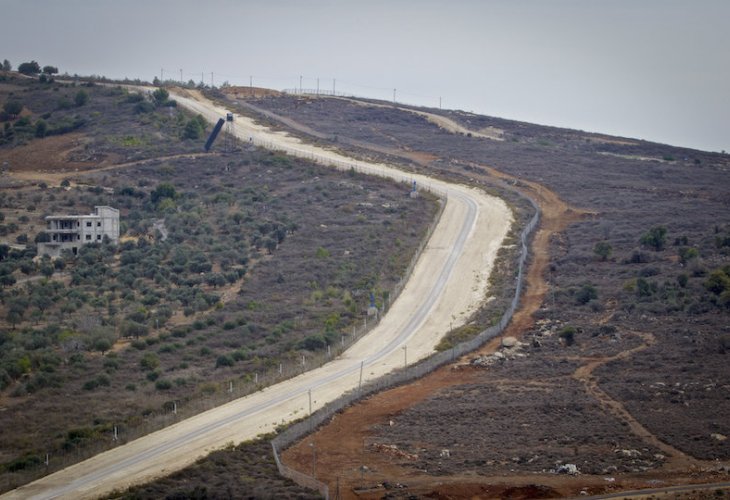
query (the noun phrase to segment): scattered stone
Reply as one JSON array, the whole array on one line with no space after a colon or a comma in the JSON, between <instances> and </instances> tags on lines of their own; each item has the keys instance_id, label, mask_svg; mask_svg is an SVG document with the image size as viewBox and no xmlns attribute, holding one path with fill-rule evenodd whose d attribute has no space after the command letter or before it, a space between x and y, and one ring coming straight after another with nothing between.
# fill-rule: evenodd
<instances>
[{"instance_id":1,"label":"scattered stone","mask_svg":"<svg viewBox=\"0 0 730 500\"><path fill-rule=\"evenodd\" d=\"M555 473L560 474L564 474L575 475L580 474L579 470L575 464L563 464L558 467L555 471Z\"/></svg>"},{"instance_id":2,"label":"scattered stone","mask_svg":"<svg viewBox=\"0 0 730 500\"><path fill-rule=\"evenodd\" d=\"M512 348L516 346L517 346L518 342L516 338L511 336L507 336L502 339L501 345L506 348Z\"/></svg>"},{"instance_id":3,"label":"scattered stone","mask_svg":"<svg viewBox=\"0 0 730 500\"><path fill-rule=\"evenodd\" d=\"M450 458L450 450L448 449L442 449L440 452L440 457L443 458Z\"/></svg>"},{"instance_id":4,"label":"scattered stone","mask_svg":"<svg viewBox=\"0 0 730 500\"><path fill-rule=\"evenodd\" d=\"M711 436L714 439L718 441L725 441L727 438L727 436L717 433L712 433Z\"/></svg>"},{"instance_id":5,"label":"scattered stone","mask_svg":"<svg viewBox=\"0 0 730 500\"><path fill-rule=\"evenodd\" d=\"M629 450L627 449L623 449L621 450L617 450L617 452L623 455L623 456L633 458L641 456L641 453L637 450L633 449Z\"/></svg>"},{"instance_id":6,"label":"scattered stone","mask_svg":"<svg viewBox=\"0 0 730 500\"><path fill-rule=\"evenodd\" d=\"M396 445L392 445L377 443L373 443L371 446L375 451L387 454L393 456L410 460L418 460L418 455L405 452L399 449Z\"/></svg>"}]
</instances>

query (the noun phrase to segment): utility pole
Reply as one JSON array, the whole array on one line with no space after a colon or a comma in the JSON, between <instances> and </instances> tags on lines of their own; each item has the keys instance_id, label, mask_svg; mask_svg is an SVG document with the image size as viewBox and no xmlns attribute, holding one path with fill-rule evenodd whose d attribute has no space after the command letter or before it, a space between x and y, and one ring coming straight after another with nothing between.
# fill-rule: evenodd
<instances>
[{"instance_id":1,"label":"utility pole","mask_svg":"<svg viewBox=\"0 0 730 500\"><path fill-rule=\"evenodd\" d=\"M358 391L360 391L362 386L362 379L363 375L364 361L361 361L360 371L359 380Z\"/></svg>"},{"instance_id":2,"label":"utility pole","mask_svg":"<svg viewBox=\"0 0 730 500\"><path fill-rule=\"evenodd\" d=\"M312 477L316 479L316 445L314 441L310 442L310 444L311 448L312 446Z\"/></svg>"},{"instance_id":3,"label":"utility pole","mask_svg":"<svg viewBox=\"0 0 730 500\"><path fill-rule=\"evenodd\" d=\"M299 92L301 95L302 91L302 84L303 76L300 75L300 81L299 86L300 92Z\"/></svg>"},{"instance_id":4,"label":"utility pole","mask_svg":"<svg viewBox=\"0 0 730 500\"><path fill-rule=\"evenodd\" d=\"M250 76L250 87L252 90L253 86L252 81L252 76Z\"/></svg>"},{"instance_id":5,"label":"utility pole","mask_svg":"<svg viewBox=\"0 0 730 500\"><path fill-rule=\"evenodd\" d=\"M439 97L439 109L442 109L442 99L443 98Z\"/></svg>"},{"instance_id":6,"label":"utility pole","mask_svg":"<svg viewBox=\"0 0 730 500\"><path fill-rule=\"evenodd\" d=\"M180 71L180 83L182 86L183 80L183 69L178 70Z\"/></svg>"},{"instance_id":7,"label":"utility pole","mask_svg":"<svg viewBox=\"0 0 730 500\"><path fill-rule=\"evenodd\" d=\"M394 87L393 92L393 102L395 105L396 101L396 90Z\"/></svg>"},{"instance_id":8,"label":"utility pole","mask_svg":"<svg viewBox=\"0 0 730 500\"><path fill-rule=\"evenodd\" d=\"M211 88L215 87L214 86L214 74L211 70L210 77L211 75Z\"/></svg>"},{"instance_id":9,"label":"utility pole","mask_svg":"<svg viewBox=\"0 0 730 500\"><path fill-rule=\"evenodd\" d=\"M318 97L319 95L319 78L318 76L316 80L317 84L317 88L316 93Z\"/></svg>"}]
</instances>

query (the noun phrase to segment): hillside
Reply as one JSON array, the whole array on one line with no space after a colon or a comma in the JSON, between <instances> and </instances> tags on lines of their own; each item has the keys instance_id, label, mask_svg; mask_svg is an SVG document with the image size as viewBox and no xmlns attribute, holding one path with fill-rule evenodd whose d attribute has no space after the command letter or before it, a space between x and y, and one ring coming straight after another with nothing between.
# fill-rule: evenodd
<instances>
[{"instance_id":1,"label":"hillside","mask_svg":"<svg viewBox=\"0 0 730 500\"><path fill-rule=\"evenodd\" d=\"M515 323L510 333L523 341L516 350L503 350L497 358L488 354L495 346L417 384L384 393L338 417L335 422L293 449L287 459L305 472L312 465L308 442L315 441L318 451L318 475L333 487L339 477L342 492L351 487L414 482L414 488L402 494L425 493L446 477L452 477L448 492L459 482L467 493L493 481L542 484L562 495L579 493L583 484L591 492L673 481L719 480L728 458L727 347L730 343L727 275L730 228L725 217L730 199L726 178L730 161L726 155L453 112L428 111L448 117L475 133L455 134L408 110L349 100L282 97L248 101L256 107L286 119L278 124L289 129L292 121L317 132L318 137L359 153L399 158L415 170L480 183L500 174L538 201L546 216L533 244L533 256L549 256L532 278L525 303L529 320ZM584 480L554 483L548 471L567 463L578 465ZM361 477L360 466L368 465L369 477ZM616 477L609 485L600 476ZM568 205L556 211L561 198Z\"/></svg>"},{"instance_id":2,"label":"hillside","mask_svg":"<svg viewBox=\"0 0 730 500\"><path fill-rule=\"evenodd\" d=\"M162 92L150 98L112 86L45 83L5 74L0 85L0 102L20 102L19 114L4 116L4 132L0 146L2 235L0 274L3 279L0 333L0 459L5 489L159 427L316 366L360 334L371 291L380 306L401 277L438 208L432 197L410 198L404 186L356 174L346 176L301 160L229 142L227 153L223 137L211 154L200 153L209 126L180 108ZM57 261L35 257L35 244L49 214L87 214L100 204L121 209L121 245L93 244L80 247L78 258L67 254Z\"/></svg>"},{"instance_id":3,"label":"hillside","mask_svg":"<svg viewBox=\"0 0 730 500\"><path fill-rule=\"evenodd\" d=\"M726 156L630 139L527 124L451 111L398 108L376 102L269 95L216 95L230 107L238 99L241 113L252 114L269 125L363 157L381 159L414 171L482 186L508 198L523 222L529 213L525 202L498 185L501 181L538 202L544 218L533 242L528 288L521 309L507 334L520 340L515 348L501 348L498 342L414 384L387 391L353 407L285 453L287 463L328 482L344 496L475 495L494 496L579 495L667 484L726 480L728 461L728 367L730 283L730 229L726 215L730 196L726 180L730 159ZM121 151L99 148L111 170L83 177L42 173L59 184L67 176L75 186L135 188L117 200L133 199L140 223L130 236L147 235L160 252L152 222L160 218L159 207L149 207L151 192L166 181L210 210L209 227L222 215L212 209L231 201L216 199L218 189L229 188L235 206L245 194L224 181L229 168L255 185L260 174L225 162L225 156L181 159L195 148L179 138L192 117L163 108L153 110L155 123L167 113L181 125L162 132L163 142L179 141L182 149L128 159L144 163L115 169ZM225 496L229 492L263 492L262 484L279 485L262 441L219 452L187 470L128 493L130 499L168 494ZM228 350L225 311L249 309L251 302L223 302L222 313L193 311L194 318L220 318L217 323L200 322L185 329L171 325L169 337L156 336L150 316L143 349L123 348L130 366L138 366L147 353L171 365L147 371L165 379L168 370L188 370L207 344L205 338L221 339L206 355L215 364ZM475 316L472 327L450 332L447 344L472 335L500 313L509 295L512 254L505 254L492 282L507 286ZM251 249L241 290L301 232L299 223L280 245ZM243 150L251 166L267 165L267 177L280 169L292 175L300 167L321 179L327 172L278 156ZM15 190L41 189L37 175L18 173L7 178ZM187 368L176 364L176 338L185 340ZM334 176L326 190L310 194L324 204L339 184ZM199 167L209 181L207 186L179 174ZM139 386L147 397L161 392L145 375ZM319 254L316 242L308 254L290 254L291 263ZM575 465L580 475L555 475L566 464ZM249 367L252 360L233 351L231 361ZM12 382L14 390L27 385L35 371ZM84 355L85 363L99 363L110 355ZM212 282L195 284L208 294L217 292ZM274 210L288 221L296 215L272 204ZM144 251L147 245L138 243L121 251ZM301 295L321 306L314 290ZM116 264L95 257L113 271ZM100 422L100 433L108 432L108 422ZM269 281L251 290L277 286ZM23 206L11 205L16 218ZM6 154L23 146L13 142ZM398 189L386 203L397 202ZM12 276L24 274L19 263ZM202 234L194 245L206 245ZM380 218L373 227L388 225ZM345 202L336 197L334 208Z\"/></svg>"}]
</instances>

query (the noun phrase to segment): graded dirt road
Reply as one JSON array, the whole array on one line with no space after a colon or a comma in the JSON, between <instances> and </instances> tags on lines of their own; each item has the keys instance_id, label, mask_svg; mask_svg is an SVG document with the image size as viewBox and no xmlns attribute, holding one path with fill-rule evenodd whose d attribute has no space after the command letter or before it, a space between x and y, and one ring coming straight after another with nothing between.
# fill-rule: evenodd
<instances>
[{"instance_id":1,"label":"graded dirt road","mask_svg":"<svg viewBox=\"0 0 730 500\"><path fill-rule=\"evenodd\" d=\"M487 280L497 252L512 223L511 213L503 201L477 190L399 171L385 165L353 160L332 151L305 144L283 133L273 133L245 118L236 117L234 133L245 141L310 159L342 169L353 169L427 187L448 199L443 213L404 290L378 325L342 356L320 368L204 413L60 471L8 493L2 498L90 498L164 475L184 467L207 453L228 443L242 441L271 430L277 425L303 416L314 410L359 384L360 366L364 366L363 382L403 366L406 346L408 364L432 354L434 346L451 325L458 326L483 302L487 291ZM196 93L172 96L182 105L213 121L225 116L226 110L216 107Z\"/></svg>"}]
</instances>

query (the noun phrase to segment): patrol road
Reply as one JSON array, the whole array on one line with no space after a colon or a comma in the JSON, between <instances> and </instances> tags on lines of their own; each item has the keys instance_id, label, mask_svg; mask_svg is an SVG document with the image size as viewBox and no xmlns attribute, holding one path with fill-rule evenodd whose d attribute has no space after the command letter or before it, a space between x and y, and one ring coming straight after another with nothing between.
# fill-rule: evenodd
<instances>
[{"instance_id":1,"label":"patrol road","mask_svg":"<svg viewBox=\"0 0 730 500\"><path fill-rule=\"evenodd\" d=\"M189 465L202 456L231 442L240 442L270 431L277 425L308 414L310 393L313 411L358 385L362 365L364 382L403 366L405 346L409 364L432 354L434 346L448 329L462 324L487 297L487 280L497 253L512 222L511 212L503 201L479 190L401 171L386 165L351 159L335 151L307 144L284 133L272 131L245 117L236 116L233 129L241 140L342 169L354 168L360 171L426 187L444 196L446 201L442 215L402 292L376 327L338 358L319 368L203 413L74 465L7 493L1 498L91 498L165 475ZM173 92L172 96L178 103L214 123L228 112L194 92Z\"/></svg>"}]
</instances>

